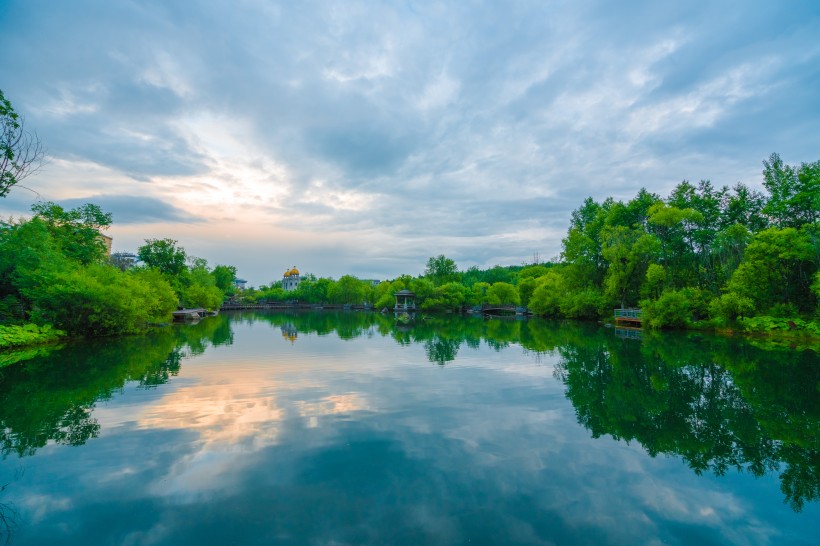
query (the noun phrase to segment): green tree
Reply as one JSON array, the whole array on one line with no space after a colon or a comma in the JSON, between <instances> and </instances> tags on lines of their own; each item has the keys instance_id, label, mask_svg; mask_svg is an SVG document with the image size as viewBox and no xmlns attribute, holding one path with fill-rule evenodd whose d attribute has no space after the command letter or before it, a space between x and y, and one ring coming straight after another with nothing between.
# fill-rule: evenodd
<instances>
[{"instance_id":1,"label":"green tree","mask_svg":"<svg viewBox=\"0 0 820 546\"><path fill-rule=\"evenodd\" d=\"M763 162L764 166L764 185L770 194L767 202L763 210L771 219L773 224L778 227L790 227L799 228L804 225L811 224L820 220L820 161L808 164L804 163L798 168L785 164L777 153L773 153L768 160Z\"/></svg>"},{"instance_id":2,"label":"green tree","mask_svg":"<svg viewBox=\"0 0 820 546\"><path fill-rule=\"evenodd\" d=\"M218 309L222 303L224 298L224 293L216 284L216 279L209 270L207 265L207 261L203 259L194 259L193 264L187 273L186 278L186 282L181 294L181 301L184 306L190 308L202 308L212 310Z\"/></svg>"},{"instance_id":3,"label":"green tree","mask_svg":"<svg viewBox=\"0 0 820 546\"><path fill-rule=\"evenodd\" d=\"M236 278L237 271L235 266L218 265L211 271L211 275L214 277L215 285L225 294L233 293L233 283Z\"/></svg>"},{"instance_id":4,"label":"green tree","mask_svg":"<svg viewBox=\"0 0 820 546\"><path fill-rule=\"evenodd\" d=\"M328 296L330 300L335 303L348 304L360 304L363 302L367 292L365 283L354 276L349 275L345 275L328 288Z\"/></svg>"},{"instance_id":5,"label":"green tree","mask_svg":"<svg viewBox=\"0 0 820 546\"><path fill-rule=\"evenodd\" d=\"M798 230L794 228L770 228L757 234L745 250L743 261L734 272L728 284L728 291L753 300L757 311L764 312L779 304L794 304L802 311L814 311L817 301L810 289L813 276L817 270L818 249L811 241L806 230Z\"/></svg>"},{"instance_id":6,"label":"green tree","mask_svg":"<svg viewBox=\"0 0 820 546\"><path fill-rule=\"evenodd\" d=\"M572 213L567 237L562 240L562 257L569 267L564 274L568 284L577 290L589 286L600 287L606 272L606 261L603 255L601 233L605 226L608 213L614 202L610 198L602 204L598 204L590 197L585 200L583 205Z\"/></svg>"},{"instance_id":7,"label":"green tree","mask_svg":"<svg viewBox=\"0 0 820 546\"><path fill-rule=\"evenodd\" d=\"M177 246L177 241L169 238L163 239L145 239L145 245L138 247L138 257L146 266L155 268L164 274L171 276L179 276L186 268L187 254L183 248Z\"/></svg>"},{"instance_id":8,"label":"green tree","mask_svg":"<svg viewBox=\"0 0 820 546\"><path fill-rule=\"evenodd\" d=\"M662 264L667 268L668 280L673 286L682 285L696 281L697 266L696 262L695 235L699 227L704 221L704 215L693 208L682 209L662 203L658 203L650 207L648 221L653 233L660 240Z\"/></svg>"},{"instance_id":9,"label":"green tree","mask_svg":"<svg viewBox=\"0 0 820 546\"><path fill-rule=\"evenodd\" d=\"M52 202L40 202L31 207L34 217L43 221L46 225L54 240L60 247L66 256L85 265L104 261L106 254L106 247L101 236L101 232L109 227L112 221L112 214L103 212L99 206L89 203L67 211L62 207Z\"/></svg>"},{"instance_id":10,"label":"green tree","mask_svg":"<svg viewBox=\"0 0 820 546\"><path fill-rule=\"evenodd\" d=\"M487 299L489 304L496 305L517 305L521 302L516 287L508 283L502 282L496 282L487 289Z\"/></svg>"},{"instance_id":11,"label":"green tree","mask_svg":"<svg viewBox=\"0 0 820 546\"><path fill-rule=\"evenodd\" d=\"M525 277L520 279L517 285L517 288L521 305L527 306L528 305L533 293L538 285L537 277Z\"/></svg>"},{"instance_id":12,"label":"green tree","mask_svg":"<svg viewBox=\"0 0 820 546\"><path fill-rule=\"evenodd\" d=\"M439 286L457 280L459 276L457 266L454 260L448 258L443 255L429 258L426 265L424 276L428 278L433 282L435 286Z\"/></svg>"},{"instance_id":13,"label":"green tree","mask_svg":"<svg viewBox=\"0 0 820 546\"><path fill-rule=\"evenodd\" d=\"M558 271L552 270L538 279L538 284L533 293L528 305L535 314L554 317L560 315L560 301L566 290L563 277Z\"/></svg>"},{"instance_id":14,"label":"green tree","mask_svg":"<svg viewBox=\"0 0 820 546\"><path fill-rule=\"evenodd\" d=\"M656 237L647 234L641 230L635 230L621 226L607 227L603 233L604 243L602 247L603 256L609 262L604 282L605 295L613 302L619 302L622 308L637 303L639 296L641 285L650 262L657 256L660 244Z\"/></svg>"},{"instance_id":15,"label":"green tree","mask_svg":"<svg viewBox=\"0 0 820 546\"><path fill-rule=\"evenodd\" d=\"M726 192L726 199L720 219L722 230L736 224L746 227L748 231L755 233L768 227L768 220L763 211L766 201L765 196L761 193L751 189L739 182L733 189L733 193Z\"/></svg>"},{"instance_id":16,"label":"green tree","mask_svg":"<svg viewBox=\"0 0 820 546\"><path fill-rule=\"evenodd\" d=\"M24 119L14 110L10 102L0 89L0 197L5 197L8 193L10 188L38 170L44 156L44 150L38 137L25 129Z\"/></svg>"}]
</instances>

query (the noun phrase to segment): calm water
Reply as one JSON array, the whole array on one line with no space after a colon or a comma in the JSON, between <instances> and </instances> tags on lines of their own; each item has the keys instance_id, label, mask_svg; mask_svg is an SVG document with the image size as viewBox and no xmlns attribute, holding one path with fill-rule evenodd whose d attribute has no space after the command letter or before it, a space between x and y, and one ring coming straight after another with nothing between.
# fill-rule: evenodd
<instances>
[{"instance_id":1,"label":"calm water","mask_svg":"<svg viewBox=\"0 0 820 546\"><path fill-rule=\"evenodd\" d=\"M196 325L168 328L150 336L79 344L0 356L0 422L3 457L0 467L0 540L15 545L418 544L820 544L820 356L806 348L768 347L712 336L657 335L628 340L612 329L547 322L442 318L402 326L389 317L364 313L293 314L252 312L209 318Z\"/></svg>"}]
</instances>

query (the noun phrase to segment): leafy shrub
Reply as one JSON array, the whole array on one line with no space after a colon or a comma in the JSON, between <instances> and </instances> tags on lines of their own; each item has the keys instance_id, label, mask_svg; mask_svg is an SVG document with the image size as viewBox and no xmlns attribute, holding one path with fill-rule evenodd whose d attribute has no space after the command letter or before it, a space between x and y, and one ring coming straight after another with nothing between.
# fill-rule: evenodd
<instances>
[{"instance_id":1,"label":"leafy shrub","mask_svg":"<svg viewBox=\"0 0 820 546\"><path fill-rule=\"evenodd\" d=\"M642 300L641 305L644 323L651 328L685 328L691 326L694 320L698 320L706 307L703 294L700 290L692 288L686 288L679 290L666 289L657 300Z\"/></svg>"},{"instance_id":2,"label":"leafy shrub","mask_svg":"<svg viewBox=\"0 0 820 546\"><path fill-rule=\"evenodd\" d=\"M790 318L766 316L758 316L756 317L740 318L738 322L746 332L753 333L792 332L797 335L807 335L820 337L820 322L814 321L807 321L797 318Z\"/></svg>"},{"instance_id":3,"label":"leafy shrub","mask_svg":"<svg viewBox=\"0 0 820 546\"><path fill-rule=\"evenodd\" d=\"M741 316L746 316L754 312L754 303L750 298L730 292L717 298L713 299L709 306L709 312L710 316L730 321L734 321Z\"/></svg>"},{"instance_id":4,"label":"leafy shrub","mask_svg":"<svg viewBox=\"0 0 820 546\"><path fill-rule=\"evenodd\" d=\"M564 295L560 301L560 310L563 315L569 318L582 319L593 319L597 318L601 315L606 304L606 299L602 293L598 290L593 288L588 288L577 292Z\"/></svg>"},{"instance_id":5,"label":"leafy shrub","mask_svg":"<svg viewBox=\"0 0 820 546\"><path fill-rule=\"evenodd\" d=\"M799 311L796 305L792 303L779 303L772 306L769 310L767 314L769 316L782 318L795 317L799 315Z\"/></svg>"},{"instance_id":6,"label":"leafy shrub","mask_svg":"<svg viewBox=\"0 0 820 546\"><path fill-rule=\"evenodd\" d=\"M27 324L22 326L12 325L0 325L0 349L5 349L54 342L65 336L65 332L54 328L50 325L39 326L34 324Z\"/></svg>"},{"instance_id":7,"label":"leafy shrub","mask_svg":"<svg viewBox=\"0 0 820 546\"><path fill-rule=\"evenodd\" d=\"M520 301L518 292L514 286L505 282L496 282L487 289L487 299L489 304L496 305L504 305L511 304L518 305Z\"/></svg>"},{"instance_id":8,"label":"leafy shrub","mask_svg":"<svg viewBox=\"0 0 820 546\"><path fill-rule=\"evenodd\" d=\"M151 322L161 318L168 318L177 301L170 286L159 278L152 278L150 274L132 275L106 265L94 265L87 267L60 272L51 284L28 291L27 296L35 303L32 318L35 322L51 323L74 335L109 335L141 332Z\"/></svg>"},{"instance_id":9,"label":"leafy shrub","mask_svg":"<svg viewBox=\"0 0 820 546\"><path fill-rule=\"evenodd\" d=\"M537 279L537 284L529 300L528 305L535 314L549 316L558 316L560 313L560 301L565 292L564 281L562 276L555 271L551 271Z\"/></svg>"}]
</instances>

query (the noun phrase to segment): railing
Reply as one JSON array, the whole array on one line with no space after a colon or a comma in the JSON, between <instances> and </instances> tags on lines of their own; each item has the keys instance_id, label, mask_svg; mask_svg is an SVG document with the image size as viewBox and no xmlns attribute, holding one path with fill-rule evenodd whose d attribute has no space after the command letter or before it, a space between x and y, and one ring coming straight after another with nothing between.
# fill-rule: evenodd
<instances>
[{"instance_id":1,"label":"railing","mask_svg":"<svg viewBox=\"0 0 820 546\"><path fill-rule=\"evenodd\" d=\"M615 328L614 331L615 336L622 338L629 339L642 339L642 332L640 329L628 328Z\"/></svg>"},{"instance_id":2,"label":"railing","mask_svg":"<svg viewBox=\"0 0 820 546\"><path fill-rule=\"evenodd\" d=\"M614 309L614 315L615 319L629 319L640 320L642 317L642 309Z\"/></svg>"}]
</instances>

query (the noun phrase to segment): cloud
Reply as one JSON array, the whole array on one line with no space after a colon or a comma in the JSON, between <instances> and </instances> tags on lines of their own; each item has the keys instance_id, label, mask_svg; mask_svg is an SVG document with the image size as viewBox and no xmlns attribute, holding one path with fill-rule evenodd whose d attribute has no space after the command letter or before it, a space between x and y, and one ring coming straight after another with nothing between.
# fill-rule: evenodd
<instances>
[{"instance_id":1,"label":"cloud","mask_svg":"<svg viewBox=\"0 0 820 546\"><path fill-rule=\"evenodd\" d=\"M249 0L236 5L218 2L183 10L157 2L99 6L90 0L46 7L35 2L10 2L0 22L0 47L18 53L0 58L0 73L15 75L3 83L6 95L38 131L62 169L41 174L38 182L72 198L95 192L71 175L72 166L94 164L118 177L117 194L153 197L211 222L230 218L237 235L255 225L302 225L317 238L340 232L364 238L371 229L385 233L383 248L417 248L409 259L423 265L422 245L408 244L414 236L427 237L427 247L442 247L455 238L470 239L461 249L476 249L475 261L507 259L542 234L541 254L557 254L561 234L556 225L588 196L628 199L643 186L664 196L682 179L710 178L717 184L760 183L760 161L776 150L792 163L817 160L820 107L816 92L820 51L815 32L820 13L814 2L799 2L787 7L765 2L698 2L684 6L639 2L615 7L596 1L567 4L524 3L471 5L454 2L422 2L411 6L386 2L305 2L273 6ZM325 274L363 273L353 252L328 265ZM288 263L319 260L320 256L297 250ZM236 264L240 270L258 267L249 256ZM370 249L371 260L380 260L390 253ZM495 243L504 234L511 235L502 248Z\"/></svg>"},{"instance_id":2,"label":"cloud","mask_svg":"<svg viewBox=\"0 0 820 546\"><path fill-rule=\"evenodd\" d=\"M113 222L117 224L141 224L161 222L177 222L188 223L205 221L204 219L193 216L163 201L153 197L129 195L94 195L87 197L62 200L59 204L65 208L72 208L80 206L86 203L92 203L101 207L103 211L112 213Z\"/></svg>"}]
</instances>

